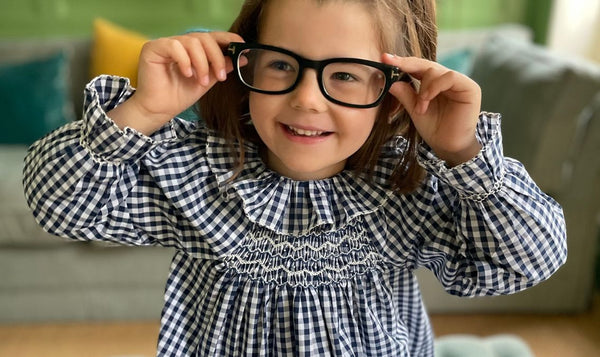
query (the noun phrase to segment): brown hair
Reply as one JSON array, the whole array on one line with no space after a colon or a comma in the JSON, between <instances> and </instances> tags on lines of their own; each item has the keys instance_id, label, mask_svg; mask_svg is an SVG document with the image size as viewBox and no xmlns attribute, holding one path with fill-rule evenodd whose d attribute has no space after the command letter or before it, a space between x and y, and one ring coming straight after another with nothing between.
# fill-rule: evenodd
<instances>
[{"instance_id":1,"label":"brown hair","mask_svg":"<svg viewBox=\"0 0 600 357\"><path fill-rule=\"evenodd\" d=\"M373 14L375 22L379 27L380 51L405 56L414 56L434 61L436 56L437 30L435 23L435 0L346 0L363 4ZM348 159L346 166L357 174L365 174L370 177L381 154L381 148L393 135L401 134L409 141L399 164L389 180L389 186L400 192L409 192L418 187L424 176L424 171L416 161L418 144L421 140L406 110L397 110L398 104L394 96L388 95L381 104L374 126L368 138L361 148ZM218 83L199 100L200 113L208 128L216 131L230 142L233 155L237 157L237 171L241 170L244 160L244 139L261 145L263 144L252 126L245 123L243 116L249 112L248 104L249 100L248 90L231 75L225 82ZM229 30L238 34L248 42L258 41L261 15L270 0L246 0L242 6L240 13ZM310 0L322 3L332 0Z\"/></svg>"}]
</instances>

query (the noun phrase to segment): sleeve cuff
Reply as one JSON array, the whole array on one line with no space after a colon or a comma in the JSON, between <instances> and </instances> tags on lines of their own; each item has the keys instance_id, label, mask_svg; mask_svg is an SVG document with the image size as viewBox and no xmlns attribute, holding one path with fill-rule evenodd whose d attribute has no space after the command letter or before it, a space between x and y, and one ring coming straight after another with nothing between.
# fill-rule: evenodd
<instances>
[{"instance_id":1,"label":"sleeve cuff","mask_svg":"<svg viewBox=\"0 0 600 357\"><path fill-rule=\"evenodd\" d=\"M95 158L101 161L106 161L118 164L125 161L137 161L147 153L152 147L158 143L175 139L176 135L170 123L164 127L150 137L146 136L135 130L127 127L123 131L108 117L106 113L129 98L135 91L130 84L129 79L120 77L103 75L92 80L85 88L85 96L81 143Z\"/></svg>"},{"instance_id":2,"label":"sleeve cuff","mask_svg":"<svg viewBox=\"0 0 600 357\"><path fill-rule=\"evenodd\" d=\"M482 201L502 188L505 174L501 131L500 127L501 121L501 114L482 112L477 125L476 132L477 139L482 146L481 151L472 159L460 165L450 168L446 164L446 162L437 157L433 151L427 144L423 143L419 146L418 159L419 164L427 171L438 178L444 183L456 189L461 199Z\"/></svg>"}]
</instances>

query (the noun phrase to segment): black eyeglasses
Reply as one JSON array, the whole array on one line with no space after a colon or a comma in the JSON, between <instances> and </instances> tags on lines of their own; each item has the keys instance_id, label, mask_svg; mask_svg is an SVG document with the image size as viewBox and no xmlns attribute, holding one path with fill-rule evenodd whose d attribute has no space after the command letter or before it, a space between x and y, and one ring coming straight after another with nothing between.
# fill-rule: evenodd
<instances>
[{"instance_id":1,"label":"black eyeglasses","mask_svg":"<svg viewBox=\"0 0 600 357\"><path fill-rule=\"evenodd\" d=\"M258 93L271 94L284 94L293 91L300 82L306 68L311 68L317 71L317 76L319 87L323 95L331 102L348 107L359 108L368 108L378 106L393 83L399 81L410 82L411 78L394 66L367 60L355 58L333 58L320 61L315 61L304 58L288 50L268 45L232 42L228 48L227 53L232 59L235 71L240 81L249 89Z\"/></svg>"}]
</instances>

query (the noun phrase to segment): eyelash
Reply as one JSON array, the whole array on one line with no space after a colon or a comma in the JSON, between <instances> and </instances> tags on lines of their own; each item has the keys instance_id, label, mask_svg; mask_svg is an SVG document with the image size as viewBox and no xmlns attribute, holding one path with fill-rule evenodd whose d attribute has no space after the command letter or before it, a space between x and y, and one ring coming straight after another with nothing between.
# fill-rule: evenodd
<instances>
[{"instance_id":1,"label":"eyelash","mask_svg":"<svg viewBox=\"0 0 600 357\"><path fill-rule=\"evenodd\" d=\"M295 68L288 63L284 61L274 61L269 64L268 68L272 68L278 70L288 71L293 71L294 69ZM286 68L281 68L284 67Z\"/></svg>"},{"instance_id":2,"label":"eyelash","mask_svg":"<svg viewBox=\"0 0 600 357\"><path fill-rule=\"evenodd\" d=\"M358 78L351 74L346 72L337 72L332 74L332 78L342 81L346 82L351 81L358 81ZM342 76L347 77L349 77L349 79L344 79L338 78Z\"/></svg>"}]
</instances>

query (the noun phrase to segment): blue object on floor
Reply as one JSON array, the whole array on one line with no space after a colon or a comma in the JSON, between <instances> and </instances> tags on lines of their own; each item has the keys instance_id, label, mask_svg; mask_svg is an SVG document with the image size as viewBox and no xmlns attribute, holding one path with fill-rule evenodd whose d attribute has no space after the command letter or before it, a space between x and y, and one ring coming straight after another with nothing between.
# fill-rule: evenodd
<instances>
[{"instance_id":1,"label":"blue object on floor","mask_svg":"<svg viewBox=\"0 0 600 357\"><path fill-rule=\"evenodd\" d=\"M440 337L435 340L435 356L438 357L534 357L533 353L525 342L518 336L505 334L507 335L497 335L486 337L480 337L472 335L449 335Z\"/></svg>"}]
</instances>

